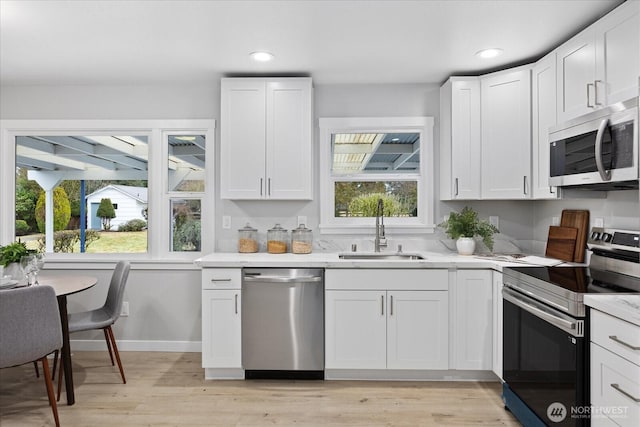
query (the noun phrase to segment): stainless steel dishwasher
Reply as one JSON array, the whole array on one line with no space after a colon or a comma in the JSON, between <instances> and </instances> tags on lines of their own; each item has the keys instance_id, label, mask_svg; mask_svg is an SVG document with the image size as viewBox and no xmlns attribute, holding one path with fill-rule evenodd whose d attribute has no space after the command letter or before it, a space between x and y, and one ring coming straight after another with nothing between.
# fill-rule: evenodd
<instances>
[{"instance_id":1,"label":"stainless steel dishwasher","mask_svg":"<svg viewBox=\"0 0 640 427\"><path fill-rule=\"evenodd\" d=\"M244 268L242 278L242 364L245 371L245 378L299 378L324 379L324 273L322 269Z\"/></svg>"}]
</instances>

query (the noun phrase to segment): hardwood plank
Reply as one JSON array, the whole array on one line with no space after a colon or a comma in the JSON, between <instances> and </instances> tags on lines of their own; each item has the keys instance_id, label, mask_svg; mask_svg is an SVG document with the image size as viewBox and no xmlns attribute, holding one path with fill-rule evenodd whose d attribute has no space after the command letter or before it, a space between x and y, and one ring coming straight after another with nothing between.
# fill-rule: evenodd
<instances>
[{"instance_id":1,"label":"hardwood plank","mask_svg":"<svg viewBox=\"0 0 640 427\"><path fill-rule=\"evenodd\" d=\"M493 426L520 426L514 417L504 409L500 396L500 385L496 382L406 382L384 381L279 381L263 380L241 381L204 381L199 353L122 352L121 356L127 375L127 384L122 384L117 367L112 366L106 352L75 352L73 356L76 405L59 404L61 424L66 427L83 426L262 426L314 425L347 426L455 426L464 425ZM0 424L4 427L21 426L51 426L53 421L42 379L36 378L32 365L0 370Z\"/></svg>"}]
</instances>

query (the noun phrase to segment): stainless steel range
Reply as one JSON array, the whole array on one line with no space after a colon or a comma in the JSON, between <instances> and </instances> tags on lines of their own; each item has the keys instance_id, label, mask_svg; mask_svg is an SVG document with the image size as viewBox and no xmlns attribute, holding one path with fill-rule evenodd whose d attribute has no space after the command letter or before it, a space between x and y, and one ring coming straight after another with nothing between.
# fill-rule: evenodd
<instances>
[{"instance_id":1,"label":"stainless steel range","mask_svg":"<svg viewBox=\"0 0 640 427\"><path fill-rule=\"evenodd\" d=\"M503 374L504 378L503 397L506 407L526 426L589 426L591 420L572 415L572 410L589 405L589 316L583 301L586 293L640 293L640 232L634 231L593 228L588 239L588 247L592 251L589 267L556 266L552 267L510 267L503 270Z\"/></svg>"}]
</instances>

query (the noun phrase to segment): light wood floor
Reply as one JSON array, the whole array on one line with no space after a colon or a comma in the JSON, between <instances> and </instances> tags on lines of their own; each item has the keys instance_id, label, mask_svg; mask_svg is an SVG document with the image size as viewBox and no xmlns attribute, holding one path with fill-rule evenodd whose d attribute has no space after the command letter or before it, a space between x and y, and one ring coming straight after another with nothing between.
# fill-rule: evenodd
<instances>
[{"instance_id":1,"label":"light wood floor","mask_svg":"<svg viewBox=\"0 0 640 427\"><path fill-rule=\"evenodd\" d=\"M128 384L122 384L116 367L112 367L106 351L102 352L75 352L73 356L76 404L67 407L63 393L59 407L61 426L281 426L451 426L472 425L495 426L520 426L511 414L502 407L499 383L483 382L395 382L341 381L204 381L199 353L167 353L121 352ZM24 426L52 426L53 420L42 378L36 378L32 364L0 370L0 423L1 427Z\"/></svg>"}]
</instances>

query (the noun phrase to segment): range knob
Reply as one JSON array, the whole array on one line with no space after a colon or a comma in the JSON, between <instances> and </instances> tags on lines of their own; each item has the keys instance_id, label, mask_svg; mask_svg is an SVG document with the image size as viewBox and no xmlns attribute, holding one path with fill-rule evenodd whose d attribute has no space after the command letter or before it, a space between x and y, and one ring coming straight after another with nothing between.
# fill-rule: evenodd
<instances>
[{"instance_id":1,"label":"range knob","mask_svg":"<svg viewBox=\"0 0 640 427\"><path fill-rule=\"evenodd\" d=\"M592 240L596 241L600 239L600 233L595 231L591 233L591 240Z\"/></svg>"},{"instance_id":2,"label":"range knob","mask_svg":"<svg viewBox=\"0 0 640 427\"><path fill-rule=\"evenodd\" d=\"M612 235L608 233L603 233L602 238L603 241L606 242L610 242L612 238Z\"/></svg>"}]
</instances>

